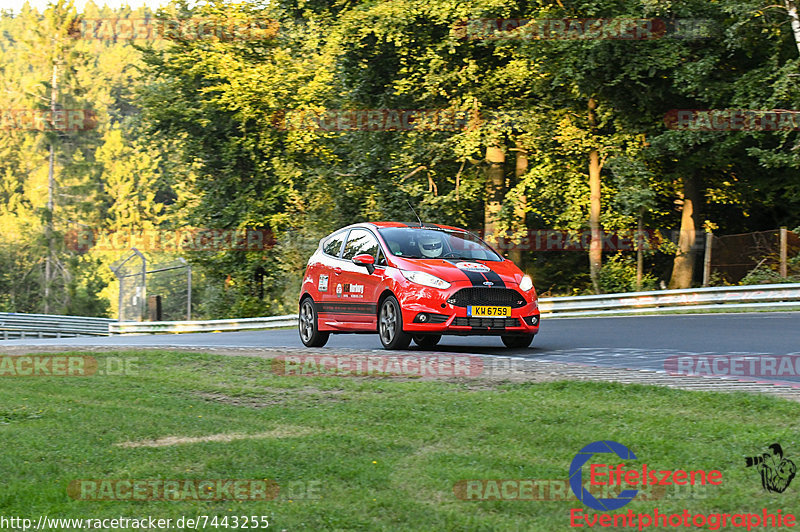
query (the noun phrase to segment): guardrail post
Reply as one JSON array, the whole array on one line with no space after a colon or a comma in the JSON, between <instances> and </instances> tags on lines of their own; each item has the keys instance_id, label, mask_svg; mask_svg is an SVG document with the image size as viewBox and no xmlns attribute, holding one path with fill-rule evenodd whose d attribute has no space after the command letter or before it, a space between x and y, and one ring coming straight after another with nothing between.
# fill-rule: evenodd
<instances>
[{"instance_id":1,"label":"guardrail post","mask_svg":"<svg viewBox=\"0 0 800 532\"><path fill-rule=\"evenodd\" d=\"M787 277L787 235L787 227L780 227L780 276L784 278Z\"/></svg>"},{"instance_id":2,"label":"guardrail post","mask_svg":"<svg viewBox=\"0 0 800 532\"><path fill-rule=\"evenodd\" d=\"M152 295L148 297L148 307L149 321L162 321L162 299L160 295Z\"/></svg>"},{"instance_id":3,"label":"guardrail post","mask_svg":"<svg viewBox=\"0 0 800 532\"><path fill-rule=\"evenodd\" d=\"M187 264L187 321L191 321L192 317L192 271L191 264Z\"/></svg>"}]
</instances>

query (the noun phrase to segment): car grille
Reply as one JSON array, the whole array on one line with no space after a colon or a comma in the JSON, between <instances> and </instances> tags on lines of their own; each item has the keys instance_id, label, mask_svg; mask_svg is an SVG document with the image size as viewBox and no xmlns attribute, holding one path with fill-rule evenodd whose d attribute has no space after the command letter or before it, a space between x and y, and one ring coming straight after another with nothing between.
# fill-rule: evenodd
<instances>
[{"instance_id":1,"label":"car grille","mask_svg":"<svg viewBox=\"0 0 800 532\"><path fill-rule=\"evenodd\" d=\"M516 290L505 288L488 288L472 287L470 288L463 288L455 293L446 301L452 305L460 307L466 307L470 305L509 306L512 308L519 308L525 306L526 302L524 297Z\"/></svg>"},{"instance_id":2,"label":"car grille","mask_svg":"<svg viewBox=\"0 0 800 532\"><path fill-rule=\"evenodd\" d=\"M497 328L516 327L520 326L519 320L516 318L480 318L460 317L456 317L453 323L456 326L466 326L482 328Z\"/></svg>"}]
</instances>

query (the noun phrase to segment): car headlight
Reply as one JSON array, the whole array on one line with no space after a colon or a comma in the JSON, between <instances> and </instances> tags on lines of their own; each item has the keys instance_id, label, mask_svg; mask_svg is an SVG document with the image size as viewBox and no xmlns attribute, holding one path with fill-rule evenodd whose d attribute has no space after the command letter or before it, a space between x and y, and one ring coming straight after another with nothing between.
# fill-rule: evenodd
<instances>
[{"instance_id":1,"label":"car headlight","mask_svg":"<svg viewBox=\"0 0 800 532\"><path fill-rule=\"evenodd\" d=\"M437 277L427 273L414 271L405 271L401 270L402 275L411 282L433 288L444 289L450 288L451 284Z\"/></svg>"},{"instance_id":2,"label":"car headlight","mask_svg":"<svg viewBox=\"0 0 800 532\"><path fill-rule=\"evenodd\" d=\"M524 275L519 284L519 288L523 291L525 292L530 291L533 287L533 283L531 277L528 275Z\"/></svg>"}]
</instances>

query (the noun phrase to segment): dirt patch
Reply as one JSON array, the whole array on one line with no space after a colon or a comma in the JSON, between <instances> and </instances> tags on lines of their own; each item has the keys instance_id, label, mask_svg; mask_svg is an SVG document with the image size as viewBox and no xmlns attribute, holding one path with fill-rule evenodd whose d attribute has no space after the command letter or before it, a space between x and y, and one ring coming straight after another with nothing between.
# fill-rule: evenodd
<instances>
[{"instance_id":1,"label":"dirt patch","mask_svg":"<svg viewBox=\"0 0 800 532\"><path fill-rule=\"evenodd\" d=\"M127 448L152 447L160 447L207 442L228 442L237 440L254 439L262 439L283 438L303 436L317 432L316 430L302 427L281 427L271 431L252 434L232 433L224 433L197 437L175 436L169 436L153 440L147 440L123 442L114 444L116 446Z\"/></svg>"},{"instance_id":2,"label":"dirt patch","mask_svg":"<svg viewBox=\"0 0 800 532\"><path fill-rule=\"evenodd\" d=\"M262 395L247 395L233 396L218 392L192 392L194 396L210 402L253 408L263 408L280 405L285 405L299 399L306 400L335 401L342 401L347 399L341 397L345 390L323 390L310 386L299 388L291 388L271 389Z\"/></svg>"},{"instance_id":3,"label":"dirt patch","mask_svg":"<svg viewBox=\"0 0 800 532\"><path fill-rule=\"evenodd\" d=\"M216 403L227 404L237 406L255 408L262 408L279 405L286 404L286 399L277 397L273 398L263 397L241 396L230 396L222 393L206 392L195 392L193 395L207 401Z\"/></svg>"}]
</instances>

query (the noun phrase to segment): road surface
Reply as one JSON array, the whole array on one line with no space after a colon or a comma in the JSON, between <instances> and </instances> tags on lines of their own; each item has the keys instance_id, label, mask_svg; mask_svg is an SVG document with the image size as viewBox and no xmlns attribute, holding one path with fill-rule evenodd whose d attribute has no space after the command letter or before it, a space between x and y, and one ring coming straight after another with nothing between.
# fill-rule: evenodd
<instances>
[{"instance_id":1,"label":"road surface","mask_svg":"<svg viewBox=\"0 0 800 532\"><path fill-rule=\"evenodd\" d=\"M565 319L544 319L539 333L529 349L506 349L498 337L467 337L445 336L435 350L454 353L513 356L545 361L578 363L619 368L663 370L665 361L674 356L732 355L753 357L800 354L800 312L753 313ZM283 329L244 332L150 335L132 335L91 338L0 340L0 345L44 346L48 345L149 347L154 346L227 347L278 347L303 348L296 330ZM334 352L338 347L384 351L376 334L362 335L333 335L325 348ZM781 378L768 380L800 382L800 378L783 374Z\"/></svg>"}]
</instances>

